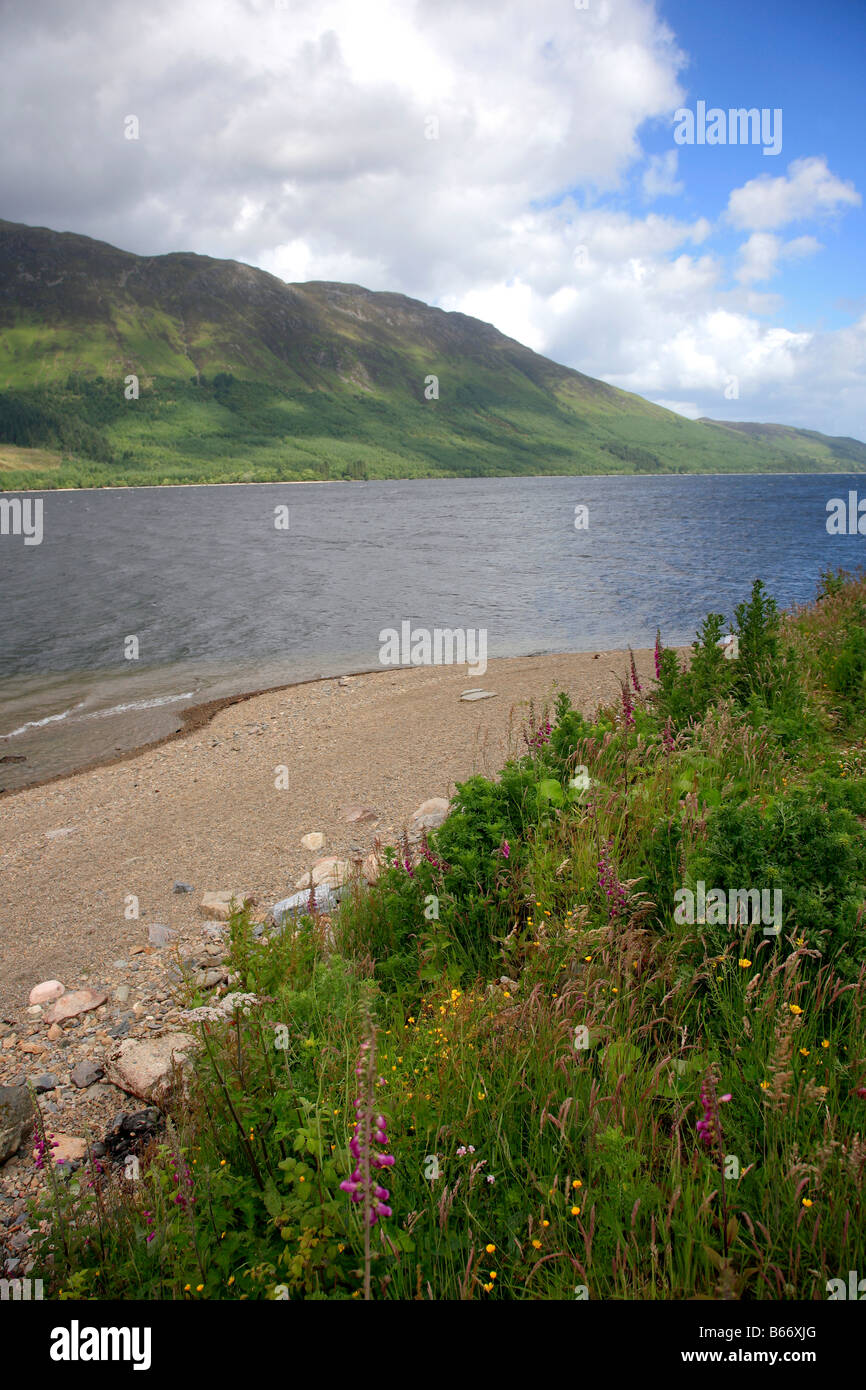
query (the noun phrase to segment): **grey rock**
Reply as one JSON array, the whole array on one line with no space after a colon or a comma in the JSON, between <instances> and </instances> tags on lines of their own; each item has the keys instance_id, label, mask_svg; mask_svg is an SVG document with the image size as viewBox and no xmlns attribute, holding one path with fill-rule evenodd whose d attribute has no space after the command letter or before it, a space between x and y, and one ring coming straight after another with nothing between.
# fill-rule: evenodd
<instances>
[{"instance_id":1,"label":"grey rock","mask_svg":"<svg viewBox=\"0 0 866 1390\"><path fill-rule=\"evenodd\" d=\"M125 1037L128 1033L129 1029L129 1022L125 1020L119 1023L107 1031L110 1037L117 1039Z\"/></svg>"},{"instance_id":2,"label":"grey rock","mask_svg":"<svg viewBox=\"0 0 866 1390\"><path fill-rule=\"evenodd\" d=\"M218 967L214 967L207 969L197 969L192 978L193 987L197 989L205 989L212 988L228 979L228 973L225 969Z\"/></svg>"},{"instance_id":3,"label":"grey rock","mask_svg":"<svg viewBox=\"0 0 866 1390\"><path fill-rule=\"evenodd\" d=\"M0 1163L4 1162L17 1152L32 1124L32 1102L26 1087L0 1086Z\"/></svg>"},{"instance_id":4,"label":"grey rock","mask_svg":"<svg viewBox=\"0 0 866 1390\"><path fill-rule=\"evenodd\" d=\"M57 1078L52 1073L46 1073L36 1077L33 1081L33 1087L37 1094L43 1094L47 1092L55 1090L58 1084Z\"/></svg>"},{"instance_id":5,"label":"grey rock","mask_svg":"<svg viewBox=\"0 0 866 1390\"><path fill-rule=\"evenodd\" d=\"M175 881L173 885L173 891L175 894L190 893L194 892L194 886L190 884L180 881Z\"/></svg>"},{"instance_id":6,"label":"grey rock","mask_svg":"<svg viewBox=\"0 0 866 1390\"><path fill-rule=\"evenodd\" d=\"M489 698L495 698L498 693L481 689L472 689L464 692L460 695L460 700L466 702L473 702Z\"/></svg>"},{"instance_id":7,"label":"grey rock","mask_svg":"<svg viewBox=\"0 0 866 1390\"><path fill-rule=\"evenodd\" d=\"M71 1080L77 1088L84 1089L99 1081L105 1073L102 1066L91 1061L81 1061L71 1071Z\"/></svg>"},{"instance_id":8,"label":"grey rock","mask_svg":"<svg viewBox=\"0 0 866 1390\"><path fill-rule=\"evenodd\" d=\"M275 928L283 929L289 920L308 914L310 910L310 891L306 889L295 893L274 905L270 912ZM315 912L320 913L328 913L334 910L340 901L342 889L320 883L314 890ZM254 931L255 936L263 935L264 924L258 924Z\"/></svg>"},{"instance_id":9,"label":"grey rock","mask_svg":"<svg viewBox=\"0 0 866 1390\"><path fill-rule=\"evenodd\" d=\"M168 945L177 936L177 932L168 926L163 924L150 924L148 928L148 940L150 944L158 948L162 948Z\"/></svg>"},{"instance_id":10,"label":"grey rock","mask_svg":"<svg viewBox=\"0 0 866 1390\"><path fill-rule=\"evenodd\" d=\"M125 1003L128 1001L130 993L130 988L126 985L119 985L114 992L114 1000L120 1004Z\"/></svg>"}]
</instances>

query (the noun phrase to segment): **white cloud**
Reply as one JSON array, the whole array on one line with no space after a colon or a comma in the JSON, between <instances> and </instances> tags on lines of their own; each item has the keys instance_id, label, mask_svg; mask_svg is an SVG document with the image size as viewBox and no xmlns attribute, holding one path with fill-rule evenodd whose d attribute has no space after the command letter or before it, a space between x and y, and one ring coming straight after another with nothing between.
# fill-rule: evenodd
<instances>
[{"instance_id":1,"label":"white cloud","mask_svg":"<svg viewBox=\"0 0 866 1390\"><path fill-rule=\"evenodd\" d=\"M779 261L801 259L823 249L821 243L813 236L803 236L784 242L776 234L754 232L740 247L741 263L736 273L737 280L745 286L770 279L779 271Z\"/></svg>"},{"instance_id":2,"label":"white cloud","mask_svg":"<svg viewBox=\"0 0 866 1390\"><path fill-rule=\"evenodd\" d=\"M841 179L830 172L823 156L798 159L790 164L786 174L776 177L763 175L732 191L727 208L728 219L737 227L749 230L763 231L780 227L804 218L825 216L849 207L859 207L863 200L851 181Z\"/></svg>"},{"instance_id":3,"label":"white cloud","mask_svg":"<svg viewBox=\"0 0 866 1390\"><path fill-rule=\"evenodd\" d=\"M669 150L663 155L652 155L642 179L642 186L645 197L650 200L663 196L673 196L683 192L685 186L683 182L677 180L678 150Z\"/></svg>"}]
</instances>

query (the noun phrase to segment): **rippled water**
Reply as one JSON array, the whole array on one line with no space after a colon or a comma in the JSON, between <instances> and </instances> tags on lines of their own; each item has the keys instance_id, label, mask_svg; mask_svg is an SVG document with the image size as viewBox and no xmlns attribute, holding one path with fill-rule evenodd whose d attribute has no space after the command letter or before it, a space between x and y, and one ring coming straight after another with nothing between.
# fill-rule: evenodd
<instances>
[{"instance_id":1,"label":"rippled water","mask_svg":"<svg viewBox=\"0 0 866 1390\"><path fill-rule=\"evenodd\" d=\"M754 476L532 478L131 489L43 494L43 543L26 547L21 536L0 535L0 756L27 760L0 764L0 787L15 787L177 729L179 711L202 700L283 683L379 667L379 632L408 620L417 628L486 628L489 657L653 644L657 625L670 645L691 641L696 625L709 609L729 615L759 575L783 607L812 597L822 568L859 565L866 537L828 535L826 501L858 486L856 476ZM589 506L589 528L575 530L575 506ZM289 530L275 528L275 507L289 507ZM138 638L139 660L124 659L125 640Z\"/></svg>"}]
</instances>

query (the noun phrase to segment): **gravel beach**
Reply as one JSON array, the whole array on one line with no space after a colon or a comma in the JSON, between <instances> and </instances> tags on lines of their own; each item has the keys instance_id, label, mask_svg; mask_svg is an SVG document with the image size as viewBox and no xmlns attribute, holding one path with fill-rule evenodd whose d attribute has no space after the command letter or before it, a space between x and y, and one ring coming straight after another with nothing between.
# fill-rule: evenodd
<instances>
[{"instance_id":1,"label":"gravel beach","mask_svg":"<svg viewBox=\"0 0 866 1390\"><path fill-rule=\"evenodd\" d=\"M368 851L375 835L392 841L422 800L452 794L455 783L477 772L495 775L510 750L522 751L521 725L531 698L538 707L562 687L585 713L618 697L618 677L627 671L627 654L619 651L492 660L481 680L456 667L420 667L314 682L257 695L218 711L210 721L160 746L43 785L24 789L0 799L0 1013L11 1023L20 1017L33 984L57 977L70 989L101 982L114 959L148 944L148 926L165 923L183 938L200 932L202 893L229 889L253 894L264 908L284 896L317 855L300 847L301 835L318 831L324 835L323 855ZM342 817L353 804L376 808L379 819L351 825ZM462 703L461 692L477 686L496 693L496 698ZM635 653L640 676L652 677L652 652ZM139 919L126 918L130 894L139 900ZM175 880L193 885L193 892L173 892Z\"/></svg>"}]
</instances>

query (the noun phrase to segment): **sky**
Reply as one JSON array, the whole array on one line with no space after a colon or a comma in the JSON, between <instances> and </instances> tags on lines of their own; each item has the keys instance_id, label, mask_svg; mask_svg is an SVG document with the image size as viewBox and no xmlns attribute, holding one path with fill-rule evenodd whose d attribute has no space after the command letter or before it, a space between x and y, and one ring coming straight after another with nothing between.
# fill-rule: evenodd
<instances>
[{"instance_id":1,"label":"sky","mask_svg":"<svg viewBox=\"0 0 866 1390\"><path fill-rule=\"evenodd\" d=\"M779 422L866 440L866 140L866 2L857 0L562 0L150 0L146 6L101 0L0 0L0 217L87 235L147 256L181 249L249 262L289 281L345 280L477 316L547 356L692 417ZM731 111L764 112L750 140Z\"/></svg>"}]
</instances>

